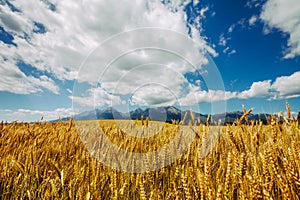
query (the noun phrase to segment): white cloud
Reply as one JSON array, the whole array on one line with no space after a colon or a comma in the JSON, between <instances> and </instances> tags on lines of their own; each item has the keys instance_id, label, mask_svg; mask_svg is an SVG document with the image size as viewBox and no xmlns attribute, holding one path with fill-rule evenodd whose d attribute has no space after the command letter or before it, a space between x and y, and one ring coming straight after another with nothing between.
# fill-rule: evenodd
<instances>
[{"instance_id":1,"label":"white cloud","mask_svg":"<svg viewBox=\"0 0 300 200\"><path fill-rule=\"evenodd\" d=\"M230 26L228 30L228 33L232 33L235 27L235 24L234 24Z\"/></svg>"},{"instance_id":2,"label":"white cloud","mask_svg":"<svg viewBox=\"0 0 300 200\"><path fill-rule=\"evenodd\" d=\"M227 53L227 52L229 49L229 47L226 47L223 51L223 53Z\"/></svg>"},{"instance_id":3,"label":"white cloud","mask_svg":"<svg viewBox=\"0 0 300 200\"><path fill-rule=\"evenodd\" d=\"M248 22L250 26L252 26L256 23L258 19L257 16L253 15L249 20Z\"/></svg>"},{"instance_id":4,"label":"white cloud","mask_svg":"<svg viewBox=\"0 0 300 200\"><path fill-rule=\"evenodd\" d=\"M242 28L243 30L246 26L246 22L247 22L245 18L243 18L237 21L237 22L233 24L228 28L227 35L230 36L231 36L231 35L235 29ZM253 18L252 20L254 20Z\"/></svg>"},{"instance_id":5,"label":"white cloud","mask_svg":"<svg viewBox=\"0 0 300 200\"><path fill-rule=\"evenodd\" d=\"M181 106L188 106L195 105L201 103L211 103L215 102L224 101L234 98L236 98L237 94L237 92L233 92L221 90L211 90L205 91L207 90L203 90L199 87L194 85L189 85L189 93L180 99L179 100Z\"/></svg>"},{"instance_id":6,"label":"white cloud","mask_svg":"<svg viewBox=\"0 0 300 200\"><path fill-rule=\"evenodd\" d=\"M170 106L175 104L178 100L176 94L172 93L173 92L168 89L160 85L151 86L147 85L146 86L141 88L132 94L131 101L130 103L133 105L146 106Z\"/></svg>"},{"instance_id":7,"label":"white cloud","mask_svg":"<svg viewBox=\"0 0 300 200\"><path fill-rule=\"evenodd\" d=\"M240 26L241 28L245 28L246 26L246 22L248 21L244 18L240 19L236 24L236 26Z\"/></svg>"},{"instance_id":8,"label":"white cloud","mask_svg":"<svg viewBox=\"0 0 300 200\"><path fill-rule=\"evenodd\" d=\"M58 108L56 109L51 111L43 110L37 110L23 109L19 109L15 111L6 109L7 110L0 110L0 116L4 119L2 120L13 121L15 120L27 122L41 120L42 116L44 120L53 120L66 117L69 117L78 113L74 112L72 108Z\"/></svg>"},{"instance_id":9,"label":"white cloud","mask_svg":"<svg viewBox=\"0 0 300 200\"><path fill-rule=\"evenodd\" d=\"M265 22L266 26L263 33L269 33L270 31L269 27L278 29L285 33L289 34L288 44L288 48L285 53L284 58L288 59L300 55L300 4L298 0L268 0L264 5L261 13L260 18Z\"/></svg>"},{"instance_id":10,"label":"white cloud","mask_svg":"<svg viewBox=\"0 0 300 200\"><path fill-rule=\"evenodd\" d=\"M33 85L40 88L44 88L54 93L55 94L59 94L59 88L54 82L52 79L44 75L43 75L38 78L32 77L33 76L28 76L27 78L31 83Z\"/></svg>"},{"instance_id":11,"label":"white cloud","mask_svg":"<svg viewBox=\"0 0 300 200\"><path fill-rule=\"evenodd\" d=\"M279 99L285 99L292 98L300 96L300 72L296 72L289 76L284 76L278 77L272 84L271 80L267 80L255 82L254 81L249 89L241 92L237 92L217 90L210 90L208 91L202 90L198 87L190 85L190 91L184 98L180 99L181 104L187 106L193 105L198 103L207 102L215 102L227 100L232 99L240 99L263 98L269 98L274 100Z\"/></svg>"},{"instance_id":12,"label":"white cloud","mask_svg":"<svg viewBox=\"0 0 300 200\"><path fill-rule=\"evenodd\" d=\"M246 4L247 7L252 8L256 8L260 6L262 5L260 4L264 1L254 0L249 0Z\"/></svg>"},{"instance_id":13,"label":"white cloud","mask_svg":"<svg viewBox=\"0 0 300 200\"><path fill-rule=\"evenodd\" d=\"M280 99L285 99L299 97L300 95L300 72L296 72L289 76L285 76L277 77L275 81L267 80L255 82L253 82L249 89L240 92L217 90L208 90L210 91L201 90L201 88L193 85L189 85L189 93L184 97L180 99L181 105L188 106L194 105L198 103L206 102L206 103L222 101L232 99L240 99L263 98L268 98L273 100Z\"/></svg>"},{"instance_id":14,"label":"white cloud","mask_svg":"<svg viewBox=\"0 0 300 200\"><path fill-rule=\"evenodd\" d=\"M227 33L222 33L219 37L219 45L224 47L223 51L222 51L225 55L227 52L228 56L229 56L236 53L236 51L234 48L233 50L230 44L229 45L231 38L232 40L232 34L235 29L240 26L243 27L244 27L244 25L245 19L243 18L236 23L232 24L228 29Z\"/></svg>"},{"instance_id":15,"label":"white cloud","mask_svg":"<svg viewBox=\"0 0 300 200\"><path fill-rule=\"evenodd\" d=\"M193 0L193 6L197 6L199 4L199 0Z\"/></svg>"},{"instance_id":16,"label":"white cloud","mask_svg":"<svg viewBox=\"0 0 300 200\"><path fill-rule=\"evenodd\" d=\"M247 22L246 18L244 18L241 19L231 25L230 26L225 34L223 32L219 37L219 44L220 46L224 46L223 53L228 53L229 56L236 53L236 50L234 49L230 49L233 47L230 47L230 41L232 38L233 31L237 30L238 29L244 29L248 27L248 23L251 27L252 26L258 21L257 16L252 16Z\"/></svg>"},{"instance_id":17,"label":"white cloud","mask_svg":"<svg viewBox=\"0 0 300 200\"><path fill-rule=\"evenodd\" d=\"M223 33L220 37L219 41L219 45L224 47L223 51L222 51L225 55L227 52L229 56L236 53L236 50L232 49L231 51L229 46L225 46L227 45L227 41L224 36Z\"/></svg>"},{"instance_id":18,"label":"white cloud","mask_svg":"<svg viewBox=\"0 0 300 200\"><path fill-rule=\"evenodd\" d=\"M224 34L221 34L219 38L219 45L224 46L226 46L227 42L224 36Z\"/></svg>"},{"instance_id":19,"label":"white cloud","mask_svg":"<svg viewBox=\"0 0 300 200\"><path fill-rule=\"evenodd\" d=\"M7 6L0 6L0 23L3 28L7 31L13 33L14 35L18 35L22 36L25 33L31 32L31 31L34 27L33 23L24 16L23 13L17 12L11 12L10 8Z\"/></svg>"},{"instance_id":20,"label":"white cloud","mask_svg":"<svg viewBox=\"0 0 300 200\"><path fill-rule=\"evenodd\" d=\"M236 50L232 49L234 50L232 50L227 54L230 55L237 53L236 52Z\"/></svg>"},{"instance_id":21,"label":"white cloud","mask_svg":"<svg viewBox=\"0 0 300 200\"><path fill-rule=\"evenodd\" d=\"M121 94L123 95L128 94L132 94L133 91L142 86L146 84L150 84L152 86L159 85L163 85L167 88L173 91L179 92L183 89L181 85L188 81L183 77L182 73L184 70L189 68L187 63L179 62L160 64L151 63L143 65L135 65L130 62L128 67L132 69L127 71L123 71L123 73L117 74L118 70L114 68L119 66L117 62L115 67L114 65L108 69L107 73L103 74L102 80L102 87L116 94ZM123 64L122 66L126 65L126 62L120 62L120 65ZM173 61L177 61L175 57ZM192 71L193 69L189 69Z\"/></svg>"},{"instance_id":22,"label":"white cloud","mask_svg":"<svg viewBox=\"0 0 300 200\"><path fill-rule=\"evenodd\" d=\"M20 84L20 89L11 90L12 86L17 80L16 75L1 71L1 76L5 75L8 80L0 82L0 90L10 90L16 93L31 93L40 92L46 88L57 95L59 89L49 77L43 76L36 78L23 74L16 65L19 60L31 65L41 71L46 71L61 80L71 80L78 79L79 83L86 82L92 85L100 80L102 89L99 96L104 96L103 100L97 101L97 105L108 104L109 96L119 102L119 95L127 95L142 84L150 81L160 84L164 84L168 89L182 91L182 84L186 82L182 74L195 71L208 62L204 50L217 57L217 52L202 37L202 26L201 21L209 7L198 10L198 15L193 24L187 23L187 16L183 7L192 1L188 0L169 1L164 4L158 0L141 1L137 0L127 0L123 2L99 0L85 1L49 1L56 6L55 11L49 9L49 5L42 1L27 0L29 1L16 0L11 2L20 12L12 12L7 5L1 5L0 25L7 31L14 36L14 42L17 46L8 45L3 43L0 52L0 57L10 63L10 68L23 77L27 82ZM179 34L175 35L167 31L155 35L146 30L135 35L128 31L145 27L153 27L175 31ZM92 100L91 95L98 91L87 90L87 97L73 95L73 100L85 105L91 105ZM137 66L150 63L157 63L170 68L135 70ZM43 24L46 30L45 34L36 33L35 22ZM133 49L137 47L162 47L154 52L145 48L144 52ZM189 30L194 41L182 42L182 38L188 34ZM118 40L110 37L125 31L124 38ZM176 74L181 74L172 79L168 71L172 71ZM183 60L191 61L196 64L193 68ZM106 45L104 51L97 52L102 45ZM111 41L110 45L102 44L104 40ZM175 51L161 53L170 49ZM76 73L82 65L80 74ZM93 67L84 69L87 65ZM123 53L125 55L115 59Z\"/></svg>"},{"instance_id":23,"label":"white cloud","mask_svg":"<svg viewBox=\"0 0 300 200\"><path fill-rule=\"evenodd\" d=\"M98 87L99 88L92 88L88 90L86 94L82 94L82 96L69 96L69 98L73 100L73 104L74 108L78 109L81 107L85 108L88 107L101 107L106 105L109 106L118 105L122 104L122 101L120 97L109 93L102 88Z\"/></svg>"},{"instance_id":24,"label":"white cloud","mask_svg":"<svg viewBox=\"0 0 300 200\"><path fill-rule=\"evenodd\" d=\"M113 35L124 31L141 27L157 27L166 28L186 34L187 32L185 14L180 6L182 1L165 6L159 1L147 1L129 0L121 4L117 1L90 1L85 3L65 1L56 1L57 12L50 11L47 5L41 1L38 2L31 0L25 2L21 0L17 0L12 2L15 7L22 11L22 15L9 10L8 6L2 6L6 15L1 17L3 25L7 25L3 21L7 18L13 19L23 26L16 31L11 29L6 29L15 36L15 42L19 47L7 58L14 59L16 55L23 61L36 67L41 70L49 70L59 78L69 80L76 78L76 71L88 54L102 42ZM43 34L35 34L33 24L36 21L42 23L47 28L47 33ZM30 44L22 37L25 32L30 38ZM168 8L177 8L179 12L171 12ZM114 49L108 49L109 52ZM23 23L24 19L27 23Z\"/></svg>"},{"instance_id":25,"label":"white cloud","mask_svg":"<svg viewBox=\"0 0 300 200\"><path fill-rule=\"evenodd\" d=\"M276 78L275 82L272 85L272 89L275 90L275 97L274 95L273 99L279 99L288 98L299 97L300 95L300 72L296 72L289 76L283 76Z\"/></svg>"},{"instance_id":26,"label":"white cloud","mask_svg":"<svg viewBox=\"0 0 300 200\"><path fill-rule=\"evenodd\" d=\"M208 5L207 7L202 8L200 11L200 16L205 18L205 11L206 13L209 9Z\"/></svg>"},{"instance_id":27,"label":"white cloud","mask_svg":"<svg viewBox=\"0 0 300 200\"><path fill-rule=\"evenodd\" d=\"M29 94L33 93L42 92L44 88L45 89L55 94L59 94L59 88L52 79L44 75L41 76L37 78L32 76L27 76L13 63L9 61L0 59L0 72L1 76L0 83L0 91L7 91L12 93L21 94Z\"/></svg>"},{"instance_id":28,"label":"white cloud","mask_svg":"<svg viewBox=\"0 0 300 200\"><path fill-rule=\"evenodd\" d=\"M266 35L270 34L272 31L272 27L271 29L268 25L264 25L263 28L263 34Z\"/></svg>"},{"instance_id":29,"label":"white cloud","mask_svg":"<svg viewBox=\"0 0 300 200\"><path fill-rule=\"evenodd\" d=\"M271 84L271 80L266 80L264 81L254 82L251 86L249 90L246 90L238 94L238 98L245 99L260 97L266 97L270 95Z\"/></svg>"},{"instance_id":30,"label":"white cloud","mask_svg":"<svg viewBox=\"0 0 300 200\"><path fill-rule=\"evenodd\" d=\"M285 99L299 97L300 95L300 72L295 72L289 76L285 76L277 77L273 83L269 80L260 81L258 82L254 82L251 86L249 90L241 91L243 92L238 93L237 98L244 99L255 98L268 97L273 100L280 99Z\"/></svg>"}]
</instances>

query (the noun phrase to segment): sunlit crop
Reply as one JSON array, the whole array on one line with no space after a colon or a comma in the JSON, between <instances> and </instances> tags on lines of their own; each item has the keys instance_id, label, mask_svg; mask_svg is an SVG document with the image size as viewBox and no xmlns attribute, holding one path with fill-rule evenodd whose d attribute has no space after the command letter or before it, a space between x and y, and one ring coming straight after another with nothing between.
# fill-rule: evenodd
<instances>
[{"instance_id":1,"label":"sunlit crop","mask_svg":"<svg viewBox=\"0 0 300 200\"><path fill-rule=\"evenodd\" d=\"M289 120L281 124L274 118L268 126L258 122L251 122L247 125L239 123L232 125L217 127L207 125L185 126L194 130L195 137L192 143L184 154L172 164L158 170L142 173L132 173L119 171L106 166L90 155L77 132L76 125L72 120L68 122L4 123L0 123L0 199L299 199L300 189L300 134L299 125L296 120ZM155 151L171 141L175 136L182 124L165 124L154 136L142 138L129 135L113 121L101 121L100 126L110 140L124 150L134 152L142 152ZM211 148L204 156L200 154L211 139L211 135L215 130L219 133L216 144L206 148ZM141 121L137 121L127 126L137 130L147 129L147 125L142 126ZM164 160L153 159L144 161L146 170L149 163L164 162ZM171 152L166 152L166 159L171 156ZM149 122L149 126L155 126L155 122Z\"/></svg>"}]
</instances>

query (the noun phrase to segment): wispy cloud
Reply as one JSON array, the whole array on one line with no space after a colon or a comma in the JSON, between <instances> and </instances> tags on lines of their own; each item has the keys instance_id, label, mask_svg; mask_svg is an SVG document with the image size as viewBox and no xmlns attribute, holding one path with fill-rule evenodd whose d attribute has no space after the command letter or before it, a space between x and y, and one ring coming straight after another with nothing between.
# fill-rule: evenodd
<instances>
[{"instance_id":1,"label":"wispy cloud","mask_svg":"<svg viewBox=\"0 0 300 200\"><path fill-rule=\"evenodd\" d=\"M263 2L264 1L256 0L250 0L246 3L246 7L251 8L255 8L260 7Z\"/></svg>"},{"instance_id":2,"label":"wispy cloud","mask_svg":"<svg viewBox=\"0 0 300 200\"><path fill-rule=\"evenodd\" d=\"M232 24L228 29L228 33L232 33L235 27L235 24Z\"/></svg>"},{"instance_id":3,"label":"wispy cloud","mask_svg":"<svg viewBox=\"0 0 300 200\"><path fill-rule=\"evenodd\" d=\"M230 49L232 48L227 45L227 41L231 40L231 36L227 36L229 37L225 38L224 34L221 34L219 38L219 45L225 48L223 50L222 52L225 54L228 54L229 56L236 53L236 50L234 49Z\"/></svg>"},{"instance_id":4,"label":"wispy cloud","mask_svg":"<svg viewBox=\"0 0 300 200\"><path fill-rule=\"evenodd\" d=\"M235 49L231 50L228 54L228 55L232 55L236 53L236 50Z\"/></svg>"},{"instance_id":5,"label":"wispy cloud","mask_svg":"<svg viewBox=\"0 0 300 200\"><path fill-rule=\"evenodd\" d=\"M224 36L224 34L221 34L219 38L219 45L224 46L226 46L227 42L227 41Z\"/></svg>"},{"instance_id":6,"label":"wispy cloud","mask_svg":"<svg viewBox=\"0 0 300 200\"><path fill-rule=\"evenodd\" d=\"M229 49L229 47L226 47L223 51L223 53L227 53Z\"/></svg>"},{"instance_id":7,"label":"wispy cloud","mask_svg":"<svg viewBox=\"0 0 300 200\"><path fill-rule=\"evenodd\" d=\"M219 36L219 45L225 47L223 50L223 53L228 53L228 57L229 56L236 53L236 50L232 48L235 48L230 46L230 40L232 40L232 35L235 30L239 28L244 29L246 27L247 27L246 19L244 18L242 18L235 23L231 24L228 29L227 32L223 33ZM253 23L255 23L253 18L251 21Z\"/></svg>"},{"instance_id":8,"label":"wispy cloud","mask_svg":"<svg viewBox=\"0 0 300 200\"><path fill-rule=\"evenodd\" d=\"M249 25L252 26L257 22L258 18L258 17L254 15L252 16L251 17L248 21Z\"/></svg>"},{"instance_id":9,"label":"wispy cloud","mask_svg":"<svg viewBox=\"0 0 300 200\"><path fill-rule=\"evenodd\" d=\"M209 7L207 6L203 8L200 10L200 16L204 18L206 17L205 14L209 9Z\"/></svg>"}]
</instances>

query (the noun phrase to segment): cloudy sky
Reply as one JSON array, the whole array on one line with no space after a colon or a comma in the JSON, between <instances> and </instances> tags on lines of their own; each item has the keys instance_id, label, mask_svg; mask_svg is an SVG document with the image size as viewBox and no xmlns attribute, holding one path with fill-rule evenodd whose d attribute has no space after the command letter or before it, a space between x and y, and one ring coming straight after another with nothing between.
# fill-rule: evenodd
<instances>
[{"instance_id":1,"label":"cloudy sky","mask_svg":"<svg viewBox=\"0 0 300 200\"><path fill-rule=\"evenodd\" d=\"M0 0L0 120L11 120L28 121L39 120L43 115L46 120L54 119L83 111L113 106L122 111L126 111L139 107L174 105L183 109L192 108L203 113L240 110L243 103L247 108L254 107L255 113L262 112L275 113L285 109L285 101L289 102L294 113L300 111L300 0L246 0L238 1L204 0L200 1L180 0L89 0Z\"/></svg>"}]
</instances>

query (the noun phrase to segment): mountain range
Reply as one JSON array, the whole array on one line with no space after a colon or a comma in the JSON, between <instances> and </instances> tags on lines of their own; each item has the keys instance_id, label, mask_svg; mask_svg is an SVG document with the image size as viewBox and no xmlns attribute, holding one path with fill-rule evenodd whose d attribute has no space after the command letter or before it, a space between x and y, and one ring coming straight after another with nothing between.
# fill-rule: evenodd
<instances>
[{"instance_id":1,"label":"mountain range","mask_svg":"<svg viewBox=\"0 0 300 200\"><path fill-rule=\"evenodd\" d=\"M139 120L142 118L146 119L147 118L154 121L162 121L170 123L173 121L182 121L186 114L185 123L191 122L191 117L190 110L181 110L173 106L168 106L166 107L148 108L144 109L138 108L129 112L124 113L119 111L112 107L110 107L103 109L97 109L83 112L72 117L75 120L99 120L104 119L127 120ZM222 124L233 123L243 115L243 112L238 111L234 112L231 112L216 114L210 116L210 123L218 124ZM270 114L262 113L264 114L251 114L250 112L249 116L249 121L258 121L260 120L266 123ZM207 114L203 114L195 112L192 112L194 116L195 123L199 124L200 123L205 123L209 115Z\"/></svg>"}]
</instances>

